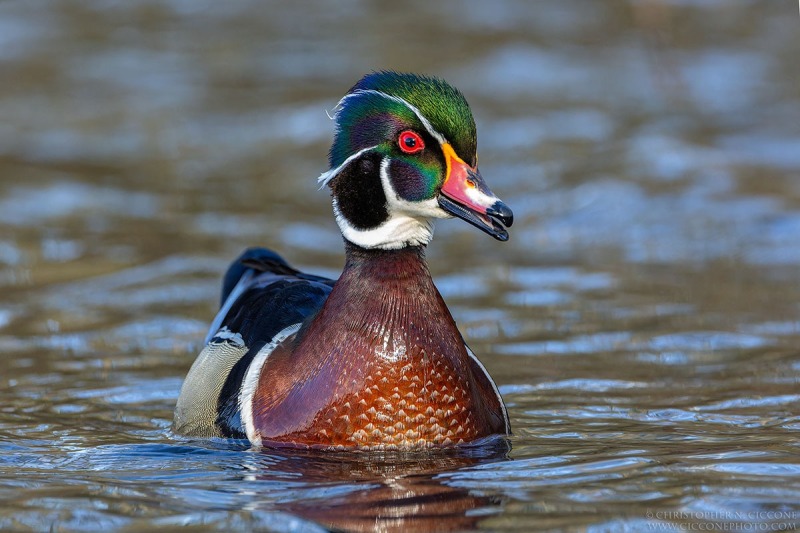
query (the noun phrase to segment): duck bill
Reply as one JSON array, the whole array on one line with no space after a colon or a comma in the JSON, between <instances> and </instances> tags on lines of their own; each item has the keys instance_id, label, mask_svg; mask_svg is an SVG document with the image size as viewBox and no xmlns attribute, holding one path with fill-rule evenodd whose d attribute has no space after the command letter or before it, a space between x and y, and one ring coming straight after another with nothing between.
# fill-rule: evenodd
<instances>
[{"instance_id":1,"label":"duck bill","mask_svg":"<svg viewBox=\"0 0 800 533\"><path fill-rule=\"evenodd\" d=\"M447 165L447 174L438 199L439 206L448 213L464 220L501 241L507 241L509 236L506 228L511 226L513 222L513 214L510 208L498 198L492 192L485 183L477 168L473 169L457 156L449 143L442 146Z\"/></svg>"}]
</instances>

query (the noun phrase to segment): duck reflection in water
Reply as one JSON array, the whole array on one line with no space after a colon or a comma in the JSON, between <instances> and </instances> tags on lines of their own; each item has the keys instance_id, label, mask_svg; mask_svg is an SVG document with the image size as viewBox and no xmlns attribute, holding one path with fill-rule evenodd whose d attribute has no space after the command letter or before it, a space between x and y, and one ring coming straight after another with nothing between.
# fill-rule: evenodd
<instances>
[{"instance_id":1,"label":"duck reflection in water","mask_svg":"<svg viewBox=\"0 0 800 533\"><path fill-rule=\"evenodd\" d=\"M307 484L310 494L303 495L293 491L288 503L254 503L260 510L279 510L319 524L334 531L426 532L435 531L461 531L475 528L502 504L501 496L476 494L472 489L450 485L443 474L494 462L508 460L509 444L505 438L495 438L478 446L446 450L406 452L339 452L293 451L284 456L274 450L255 455L254 461L244 466L253 473L245 477L249 481L286 481L287 477L303 484L297 490L304 491Z\"/></svg>"}]
</instances>

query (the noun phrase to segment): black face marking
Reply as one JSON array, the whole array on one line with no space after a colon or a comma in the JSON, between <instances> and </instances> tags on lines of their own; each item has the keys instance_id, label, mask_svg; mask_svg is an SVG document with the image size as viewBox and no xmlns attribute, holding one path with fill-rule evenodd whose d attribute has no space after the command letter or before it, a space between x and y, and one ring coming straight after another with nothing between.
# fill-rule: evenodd
<instances>
[{"instance_id":1,"label":"black face marking","mask_svg":"<svg viewBox=\"0 0 800 533\"><path fill-rule=\"evenodd\" d=\"M379 153L367 153L349 164L332 180L331 185L332 194L336 200L340 212L354 229L361 230L375 228L389 218L387 203L380 177L380 164L382 157Z\"/></svg>"}]
</instances>

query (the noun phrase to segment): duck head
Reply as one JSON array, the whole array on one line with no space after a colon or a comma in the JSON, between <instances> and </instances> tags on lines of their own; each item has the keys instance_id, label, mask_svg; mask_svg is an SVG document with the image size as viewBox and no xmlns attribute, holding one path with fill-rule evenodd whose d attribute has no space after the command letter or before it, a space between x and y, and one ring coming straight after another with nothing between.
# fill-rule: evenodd
<instances>
[{"instance_id":1,"label":"duck head","mask_svg":"<svg viewBox=\"0 0 800 533\"><path fill-rule=\"evenodd\" d=\"M363 248L395 249L426 244L433 238L433 219L459 217L503 242L509 238L506 229L513 221L513 212L491 192L478 170L476 128L471 111L463 95L444 81L431 77L383 71L367 75L354 86L336 107L336 135L329 154L330 169L319 177L319 182L330 187L336 219L345 239Z\"/></svg>"}]
</instances>

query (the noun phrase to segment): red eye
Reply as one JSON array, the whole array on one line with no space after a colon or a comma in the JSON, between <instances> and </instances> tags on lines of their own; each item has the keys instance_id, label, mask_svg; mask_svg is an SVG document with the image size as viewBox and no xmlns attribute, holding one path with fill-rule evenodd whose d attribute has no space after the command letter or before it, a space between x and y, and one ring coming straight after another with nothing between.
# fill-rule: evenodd
<instances>
[{"instance_id":1,"label":"red eye","mask_svg":"<svg viewBox=\"0 0 800 533\"><path fill-rule=\"evenodd\" d=\"M402 131L398 138L398 144L400 148L404 153L411 154L416 153L424 149L424 142L420 135L410 130Z\"/></svg>"}]
</instances>

